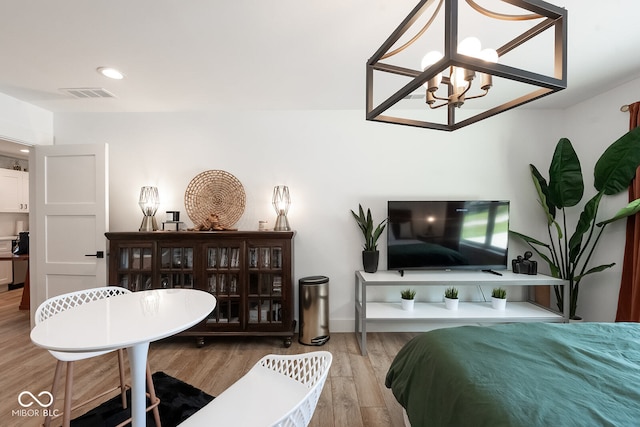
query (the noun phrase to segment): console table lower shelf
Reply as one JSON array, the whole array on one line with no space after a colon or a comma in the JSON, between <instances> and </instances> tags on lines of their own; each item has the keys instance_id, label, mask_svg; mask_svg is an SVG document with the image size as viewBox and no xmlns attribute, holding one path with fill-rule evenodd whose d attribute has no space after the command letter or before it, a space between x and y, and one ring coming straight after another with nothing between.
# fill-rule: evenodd
<instances>
[{"instance_id":1,"label":"console table lower shelf","mask_svg":"<svg viewBox=\"0 0 640 427\"><path fill-rule=\"evenodd\" d=\"M560 322L565 321L562 316L528 302L507 302L506 310L497 310L493 308L490 302L460 302L458 310L452 310L446 309L444 303L424 303L416 302L412 311L403 310L400 303L382 302L367 302L367 321L384 320L405 320L424 319L432 321L450 322L451 320L469 322L485 322L489 321L500 322L511 322L516 321L520 322L531 321Z\"/></svg>"},{"instance_id":2,"label":"console table lower shelf","mask_svg":"<svg viewBox=\"0 0 640 427\"><path fill-rule=\"evenodd\" d=\"M362 355L367 355L366 340L367 322L427 322L435 324L476 324L530 322L550 322L563 323L569 321L562 313L552 310L533 301L507 301L505 310L493 309L491 302L475 301L460 301L457 310L448 310L443 302L415 302L413 311L404 310L400 302L367 301L367 287L378 286L449 286L453 285L458 286L537 286L562 285L566 283L562 280L543 275L531 276L516 275L505 270L501 275L487 275L475 272L415 272L409 275L399 276L395 273L385 271L374 274L357 271L356 275L355 288L355 329ZM565 285L565 301L568 301L567 288ZM568 313L568 306L564 310Z\"/></svg>"}]
</instances>

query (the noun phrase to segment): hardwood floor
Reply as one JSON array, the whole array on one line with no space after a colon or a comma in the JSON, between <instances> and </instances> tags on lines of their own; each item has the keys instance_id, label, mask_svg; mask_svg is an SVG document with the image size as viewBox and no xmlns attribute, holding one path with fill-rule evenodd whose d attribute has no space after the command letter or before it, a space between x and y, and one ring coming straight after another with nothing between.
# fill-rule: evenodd
<instances>
[{"instance_id":1,"label":"hardwood floor","mask_svg":"<svg viewBox=\"0 0 640 427\"><path fill-rule=\"evenodd\" d=\"M282 347L282 340L277 338L252 338L220 337L208 338L204 347L196 348L194 338L178 337L151 344L149 358L152 371L162 371L195 386L212 395L218 395L246 372L264 355L269 353L290 354L309 352L318 349L329 351L333 354L333 363L310 426L318 427L403 427L402 409L383 382L387 369L396 353L416 333L369 333L367 339L369 356L361 357L355 333L332 333L329 341L321 347L312 347L299 344L296 338L289 349ZM29 338L29 314L18 310L22 289L0 293L0 346L2 350L0 362L0 425L26 427L42 425L42 417L20 416L14 413L19 410L18 395L23 391L29 391L35 395L44 390L50 390L56 361L48 352L33 345ZM74 375L74 402L117 384L117 362L113 353L101 357L77 363ZM79 415L90 408L80 408L73 416Z\"/></svg>"}]
</instances>

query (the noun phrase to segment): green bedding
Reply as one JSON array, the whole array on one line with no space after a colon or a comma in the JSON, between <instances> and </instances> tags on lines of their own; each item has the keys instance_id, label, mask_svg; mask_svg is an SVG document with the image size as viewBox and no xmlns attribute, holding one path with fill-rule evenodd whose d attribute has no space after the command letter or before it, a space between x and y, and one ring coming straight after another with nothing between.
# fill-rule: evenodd
<instances>
[{"instance_id":1,"label":"green bedding","mask_svg":"<svg viewBox=\"0 0 640 427\"><path fill-rule=\"evenodd\" d=\"M536 323L508 324L488 327L466 326L435 330L416 337L403 347L390 366L385 383L406 411L412 427L431 426L524 426L529 427L640 426L640 324L622 323L585 323L566 324Z\"/></svg>"}]
</instances>

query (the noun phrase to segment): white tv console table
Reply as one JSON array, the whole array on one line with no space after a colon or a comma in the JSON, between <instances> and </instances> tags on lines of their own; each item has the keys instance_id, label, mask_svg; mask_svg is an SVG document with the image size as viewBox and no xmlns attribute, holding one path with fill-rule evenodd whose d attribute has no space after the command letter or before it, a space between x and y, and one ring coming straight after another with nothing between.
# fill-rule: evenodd
<instances>
[{"instance_id":1,"label":"white tv console table","mask_svg":"<svg viewBox=\"0 0 640 427\"><path fill-rule=\"evenodd\" d=\"M387 302L367 301L367 288L373 286L396 286L403 288L423 286L483 286L495 287L520 286L564 285L567 281L540 274L534 275L515 274L511 271L501 270L499 275L481 271L461 270L426 270L422 271L405 271L403 276L399 271L379 271L375 273L355 271L355 332L359 335L359 343L362 355L366 355L366 327L368 321L417 321L461 323L501 323L524 322L568 322L568 316L540 305L532 301L508 301L506 310L502 311L493 309L490 302L491 290L487 296L489 302L460 302L458 310L447 310L442 302L416 302L413 312L402 310L400 302ZM565 313L568 313L568 286L565 286Z\"/></svg>"}]
</instances>

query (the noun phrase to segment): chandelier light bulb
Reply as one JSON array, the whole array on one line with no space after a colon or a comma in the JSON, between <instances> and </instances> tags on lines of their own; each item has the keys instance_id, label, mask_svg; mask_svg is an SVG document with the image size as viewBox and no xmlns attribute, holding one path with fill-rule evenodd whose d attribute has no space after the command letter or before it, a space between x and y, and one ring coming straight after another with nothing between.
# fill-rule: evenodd
<instances>
[{"instance_id":1,"label":"chandelier light bulb","mask_svg":"<svg viewBox=\"0 0 640 427\"><path fill-rule=\"evenodd\" d=\"M498 53L493 49L485 49L480 52L480 58L487 62L493 63L497 63L499 58ZM492 77L490 74L480 73L481 80L481 84L480 88L487 91L493 86L492 81Z\"/></svg>"},{"instance_id":2,"label":"chandelier light bulb","mask_svg":"<svg viewBox=\"0 0 640 427\"><path fill-rule=\"evenodd\" d=\"M451 81L452 85L456 88L456 92L459 93L463 92L466 88L468 83L466 77L466 70L461 67L453 67L453 69L451 77Z\"/></svg>"},{"instance_id":3,"label":"chandelier light bulb","mask_svg":"<svg viewBox=\"0 0 640 427\"><path fill-rule=\"evenodd\" d=\"M485 49L480 52L480 58L487 62L496 63L497 63L499 58L498 54L495 49Z\"/></svg>"},{"instance_id":4,"label":"chandelier light bulb","mask_svg":"<svg viewBox=\"0 0 640 427\"><path fill-rule=\"evenodd\" d=\"M421 62L421 66L423 71L425 70L443 58L443 53L436 51L429 51L423 58ZM436 91L442 80L442 73L438 73L435 77L431 79L423 85L427 90L432 91Z\"/></svg>"},{"instance_id":5,"label":"chandelier light bulb","mask_svg":"<svg viewBox=\"0 0 640 427\"><path fill-rule=\"evenodd\" d=\"M430 51L424 56L422 60L421 65L423 71L425 70L443 58L443 54L441 52L435 51Z\"/></svg>"},{"instance_id":6,"label":"chandelier light bulb","mask_svg":"<svg viewBox=\"0 0 640 427\"><path fill-rule=\"evenodd\" d=\"M467 37L458 44L457 51L458 53L464 55L478 58L480 54L481 50L481 43L479 39L475 37Z\"/></svg>"}]
</instances>

